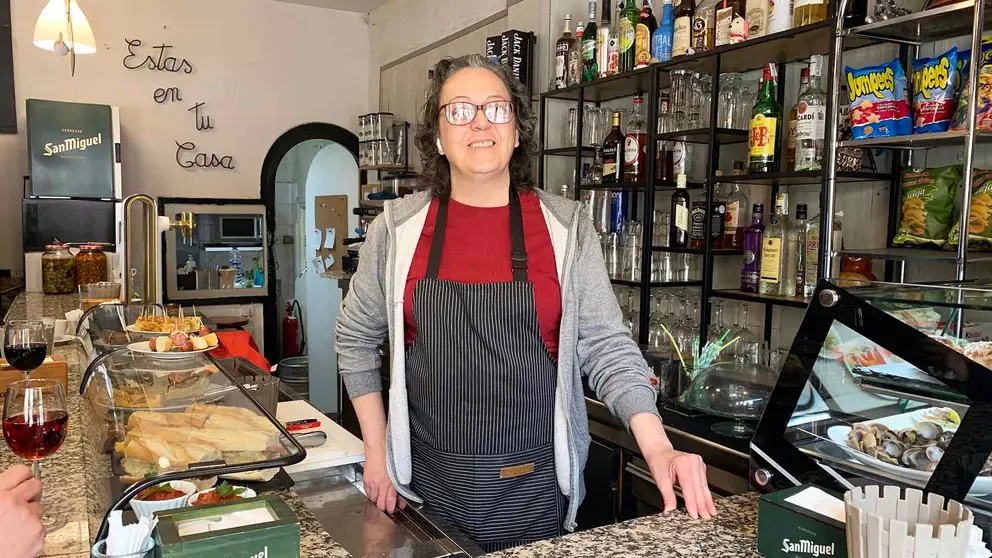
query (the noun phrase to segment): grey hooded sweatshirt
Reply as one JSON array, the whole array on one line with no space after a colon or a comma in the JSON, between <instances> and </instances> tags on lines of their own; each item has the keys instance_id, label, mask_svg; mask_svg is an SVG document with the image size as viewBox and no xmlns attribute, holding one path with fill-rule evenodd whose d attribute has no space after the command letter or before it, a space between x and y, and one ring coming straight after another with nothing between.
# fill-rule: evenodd
<instances>
[{"instance_id":1,"label":"grey hooded sweatshirt","mask_svg":"<svg viewBox=\"0 0 992 558\"><path fill-rule=\"evenodd\" d=\"M557 485L569 501L563 528L573 532L578 508L585 495L582 472L588 457L590 438L581 375L585 375L597 396L628 429L631 418L640 413L657 414L656 393L650 383L651 372L625 325L606 270L599 238L590 220L582 214L582 204L537 190L552 242L561 290L561 317L558 350L558 367L553 432ZM428 213L431 197L429 191L386 202L383 214L372 222L360 251L360 262L336 323L336 346L339 370L351 399L382 390L379 349L388 333L391 348L390 387L388 396L387 461L388 473L399 494L410 501L423 502L410 488L412 471L408 399L405 370L404 297L409 268Z\"/></svg>"}]
</instances>

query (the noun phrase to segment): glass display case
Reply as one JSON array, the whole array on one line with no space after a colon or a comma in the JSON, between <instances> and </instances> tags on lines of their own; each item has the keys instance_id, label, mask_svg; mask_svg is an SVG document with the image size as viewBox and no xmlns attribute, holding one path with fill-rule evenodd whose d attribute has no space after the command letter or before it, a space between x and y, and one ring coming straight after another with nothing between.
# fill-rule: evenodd
<instances>
[{"instance_id":1,"label":"glass display case","mask_svg":"<svg viewBox=\"0 0 992 558\"><path fill-rule=\"evenodd\" d=\"M79 423L87 428L86 438L91 447L89 467L99 468L97 492L108 507L99 532L105 534L107 518L112 510L126 509L130 500L147 488L163 482L189 480L201 491L214 485L220 479L263 482L270 480L280 467L301 462L307 454L298 441L207 350L176 350L157 352L150 350L148 340L162 338L162 333L136 331L136 325L143 314L137 305L109 304L93 308L84 315L80 326L89 358L80 386L86 415ZM188 320L178 330L188 330L197 319ZM189 338L197 337L197 333L182 333ZM210 338L205 329L202 339Z\"/></svg>"},{"instance_id":2,"label":"glass display case","mask_svg":"<svg viewBox=\"0 0 992 558\"><path fill-rule=\"evenodd\" d=\"M752 442L752 484L764 491L810 482L842 492L854 485L887 484L921 488L967 503L987 525L992 512L992 421L992 282L980 281L915 285L876 283L862 283L843 287L821 280L805 315ZM817 393L814 404L803 403L802 394L807 387Z\"/></svg>"}]
</instances>

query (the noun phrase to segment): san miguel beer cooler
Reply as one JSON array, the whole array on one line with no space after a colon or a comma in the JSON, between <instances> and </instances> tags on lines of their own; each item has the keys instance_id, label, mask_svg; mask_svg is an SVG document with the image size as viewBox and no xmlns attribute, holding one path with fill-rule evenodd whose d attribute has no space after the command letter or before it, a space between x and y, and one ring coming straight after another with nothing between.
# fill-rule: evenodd
<instances>
[{"instance_id":1,"label":"san miguel beer cooler","mask_svg":"<svg viewBox=\"0 0 992 558\"><path fill-rule=\"evenodd\" d=\"M41 291L41 257L45 246L55 238L68 243L104 243L111 267L110 278L119 278L119 254L123 251L121 157L119 108L111 106L37 99L28 99L26 103L28 152L30 174L29 188L22 202L23 246L25 254L25 271L28 290Z\"/></svg>"}]
</instances>

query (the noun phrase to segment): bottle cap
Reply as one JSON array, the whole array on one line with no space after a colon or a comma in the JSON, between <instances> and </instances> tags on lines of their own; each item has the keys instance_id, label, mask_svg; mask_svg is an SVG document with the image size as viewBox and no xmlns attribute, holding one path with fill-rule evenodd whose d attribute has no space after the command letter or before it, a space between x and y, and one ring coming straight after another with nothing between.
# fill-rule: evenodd
<instances>
[{"instance_id":1,"label":"bottle cap","mask_svg":"<svg viewBox=\"0 0 992 558\"><path fill-rule=\"evenodd\" d=\"M796 209L796 216L798 220L803 220L807 219L808 215L808 210L806 204L797 204Z\"/></svg>"},{"instance_id":2,"label":"bottle cap","mask_svg":"<svg viewBox=\"0 0 992 558\"><path fill-rule=\"evenodd\" d=\"M744 174L744 165L743 161L734 161L733 166L733 170L734 174Z\"/></svg>"},{"instance_id":3,"label":"bottle cap","mask_svg":"<svg viewBox=\"0 0 992 558\"><path fill-rule=\"evenodd\" d=\"M764 205L760 203L757 203L752 205L752 213L762 213L764 209Z\"/></svg>"}]
</instances>

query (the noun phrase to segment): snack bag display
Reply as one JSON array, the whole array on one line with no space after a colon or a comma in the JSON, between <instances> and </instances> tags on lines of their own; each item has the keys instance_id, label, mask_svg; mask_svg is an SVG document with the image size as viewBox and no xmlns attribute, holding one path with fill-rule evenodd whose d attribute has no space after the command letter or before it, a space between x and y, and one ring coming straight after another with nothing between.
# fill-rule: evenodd
<instances>
[{"instance_id":1,"label":"snack bag display","mask_svg":"<svg viewBox=\"0 0 992 558\"><path fill-rule=\"evenodd\" d=\"M974 248L987 249L992 248L992 171L975 169L972 180L971 204L968 221L968 233L969 245ZM959 216L950 232L948 238L948 244L956 247L960 240L961 220Z\"/></svg>"},{"instance_id":2,"label":"snack bag display","mask_svg":"<svg viewBox=\"0 0 992 558\"><path fill-rule=\"evenodd\" d=\"M992 132L992 73L979 73L978 78L978 88L976 94L976 130L980 132ZM963 89L951 126L951 130L967 130L968 111L969 105L967 95L968 85L966 84Z\"/></svg>"},{"instance_id":3,"label":"snack bag display","mask_svg":"<svg viewBox=\"0 0 992 558\"><path fill-rule=\"evenodd\" d=\"M977 104L976 115L976 130L980 132L992 132L992 36L983 36L981 51L981 55L978 61L978 85L976 95ZM967 92L969 84L968 79L970 69L971 55L967 63L961 67L959 73L959 81L962 85L959 89L959 102L951 124L951 130L967 130L967 118L969 103ZM959 54L959 67L961 57L965 54L963 52Z\"/></svg>"},{"instance_id":4,"label":"snack bag display","mask_svg":"<svg viewBox=\"0 0 992 558\"><path fill-rule=\"evenodd\" d=\"M912 133L912 124L907 96L907 79L898 59L885 64L857 69L846 67L845 71L850 101L850 117L852 129L852 139L861 139L907 135Z\"/></svg>"},{"instance_id":5,"label":"snack bag display","mask_svg":"<svg viewBox=\"0 0 992 558\"><path fill-rule=\"evenodd\" d=\"M957 104L956 88L958 79L957 48L953 47L938 57L917 59L913 61L913 127L916 134L939 132L945 132L950 128Z\"/></svg>"},{"instance_id":6,"label":"snack bag display","mask_svg":"<svg viewBox=\"0 0 992 558\"><path fill-rule=\"evenodd\" d=\"M967 79L970 71L971 53L971 49L967 49L963 50L959 50L957 54L957 65L958 77L956 91L960 96L960 94Z\"/></svg>"},{"instance_id":7,"label":"snack bag display","mask_svg":"<svg viewBox=\"0 0 992 558\"><path fill-rule=\"evenodd\" d=\"M901 215L898 231L893 240L894 245L907 245L942 246L947 239L953 220L955 194L961 175L961 166L954 165L945 167L924 169L907 169L902 172L900 189Z\"/></svg>"}]
</instances>

